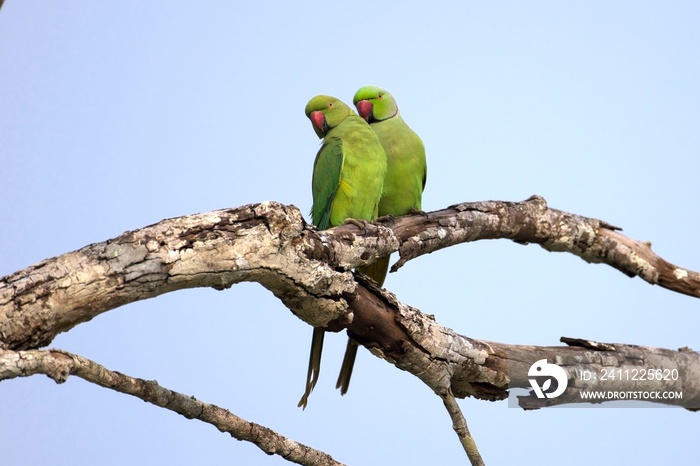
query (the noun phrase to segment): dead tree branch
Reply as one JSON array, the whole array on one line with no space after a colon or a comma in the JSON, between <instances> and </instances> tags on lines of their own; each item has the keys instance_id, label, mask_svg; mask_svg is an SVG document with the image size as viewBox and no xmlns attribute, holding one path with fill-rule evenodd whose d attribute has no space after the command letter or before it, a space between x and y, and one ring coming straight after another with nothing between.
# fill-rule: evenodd
<instances>
[{"instance_id":1,"label":"dead tree branch","mask_svg":"<svg viewBox=\"0 0 700 466\"><path fill-rule=\"evenodd\" d=\"M614 351L596 351L580 347L546 348L515 346L480 341L461 336L349 271L398 249L402 253L401 262L450 245L480 239L507 238L514 241L539 244L551 251L570 251L590 262L604 262L626 273L686 294L698 296L698 273L672 265L653 254L647 245L624 237L607 223L546 208L543 198L534 197L520 203L498 202L469 203L430 213L420 213L397 219L387 218L366 226L350 223L321 233L306 223L297 208L271 202L166 220L43 262L0 279L0 339L2 348L18 350L47 346L56 335L115 307L178 289L194 287L226 288L242 281L259 281L305 322L336 332L346 327L350 335L397 366L414 374L439 394L449 389L458 397L473 396L485 400L505 399L508 387L528 385L512 378L512 368L544 358L571 354L579 364L618 364L626 366L651 357L659 358L657 367L700 368L697 353L614 345ZM689 380L684 399L670 401L690 409L699 408L698 388Z\"/></svg>"},{"instance_id":2,"label":"dead tree branch","mask_svg":"<svg viewBox=\"0 0 700 466\"><path fill-rule=\"evenodd\" d=\"M537 243L547 250L571 252L589 262L605 263L625 273L678 292L700 298L700 274L671 264L653 253L649 245L620 235L617 226L548 208L543 198L534 197L522 202L482 202L461 204L439 211L379 220L371 224L351 223L321 232L306 223L296 207L269 202L171 219L44 261L0 279L0 380L42 372L60 382L72 374L209 423L240 438L255 442L260 448L304 464L338 464L330 457L235 417L224 410L165 389L152 382L132 378L108 370L83 358L58 351L35 351L49 344L57 335L118 306L180 289L195 287L227 288L242 281L257 281L279 298L287 308L307 323L334 331L344 330L377 355L418 377L443 399L466 450L471 444L462 415L454 409L454 396L494 400L505 399L510 388L529 387L528 369L536 360L551 360L563 368L572 391L556 402L590 402L579 396L584 387L582 373L614 369L629 371L654 368L684 375L680 378L645 381L644 390L682 390L681 398L649 400L700 410L700 356L692 350L670 350L567 339L568 347L543 347L512 345L476 340L453 332L351 270L398 250L401 257L394 270L415 257L463 242L502 238L521 243ZM549 405L553 401L521 396L520 405L529 409ZM593 388L606 390L606 381L598 379ZM478 464L478 453L474 448L469 457ZM632 383L628 390L637 390L641 387Z\"/></svg>"},{"instance_id":3,"label":"dead tree branch","mask_svg":"<svg viewBox=\"0 0 700 466\"><path fill-rule=\"evenodd\" d=\"M590 262L605 263L627 274L684 294L700 297L700 274L674 265L653 254L649 245L623 236L607 223L547 208L543 198L533 197L520 203L491 201L461 204L444 210L395 218L385 218L361 228L353 223L320 232L307 224L296 207L269 202L171 219L50 259L0 279L0 347L11 349L31 349L48 345L56 335L113 308L174 290L195 287L227 288L240 281L257 281L274 293L286 306L307 323L336 330L346 327L353 317L348 311L347 299L357 296L357 286L348 270L397 250L402 256L395 269L410 259L456 244L484 239L506 238L521 243L536 243L548 250L571 252Z\"/></svg>"},{"instance_id":4,"label":"dead tree branch","mask_svg":"<svg viewBox=\"0 0 700 466\"><path fill-rule=\"evenodd\" d=\"M453 430L455 431L472 466L484 466L485 464L479 452L475 441L470 432L465 418L454 396L451 392L440 394L444 405L453 422Z\"/></svg>"},{"instance_id":5,"label":"dead tree branch","mask_svg":"<svg viewBox=\"0 0 700 466\"><path fill-rule=\"evenodd\" d=\"M89 382L123 393L128 394L160 407L165 408L181 415L188 419L196 419L209 424L239 440L251 442L267 454L271 455L275 454L297 464L313 466L343 466L329 455L287 438L268 428L245 420L218 406L202 402L192 397L162 387L156 382L132 377L108 369L84 357L58 350L40 350L18 351L0 350L0 380L42 374L47 375L57 383L64 383L70 375L75 375Z\"/></svg>"},{"instance_id":6,"label":"dead tree branch","mask_svg":"<svg viewBox=\"0 0 700 466\"><path fill-rule=\"evenodd\" d=\"M649 283L680 293L700 298L700 274L672 264L658 256L651 249L651 244L629 238L618 232L619 228L602 221L548 208L545 200L537 195L522 202L488 201L459 204L443 210L396 219L381 219L378 223L393 230L401 244L399 250L402 258L391 269L396 270L408 261L418 256L460 243L488 239L509 239L522 244L535 243L552 252L568 252L578 256L590 263L603 263L613 267L631 277L638 276Z\"/></svg>"}]
</instances>

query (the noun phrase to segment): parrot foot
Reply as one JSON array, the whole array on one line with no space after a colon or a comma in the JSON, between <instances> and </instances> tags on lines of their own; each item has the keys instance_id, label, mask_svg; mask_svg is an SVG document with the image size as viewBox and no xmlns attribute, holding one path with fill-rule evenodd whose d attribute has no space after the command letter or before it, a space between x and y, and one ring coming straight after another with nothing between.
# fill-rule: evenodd
<instances>
[{"instance_id":1,"label":"parrot foot","mask_svg":"<svg viewBox=\"0 0 700 466\"><path fill-rule=\"evenodd\" d=\"M367 230L369 224L371 223L366 220L362 219L346 218L344 224L352 224L363 230Z\"/></svg>"},{"instance_id":2,"label":"parrot foot","mask_svg":"<svg viewBox=\"0 0 700 466\"><path fill-rule=\"evenodd\" d=\"M425 216L427 215L426 212L420 209L410 209L407 213L407 215L421 215Z\"/></svg>"}]
</instances>

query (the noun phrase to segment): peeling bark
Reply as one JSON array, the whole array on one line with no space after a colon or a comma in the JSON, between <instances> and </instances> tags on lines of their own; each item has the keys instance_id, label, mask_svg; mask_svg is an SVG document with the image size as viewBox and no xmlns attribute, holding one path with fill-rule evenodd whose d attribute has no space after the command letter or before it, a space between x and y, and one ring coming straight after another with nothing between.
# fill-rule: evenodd
<instances>
[{"instance_id":1,"label":"peeling bark","mask_svg":"<svg viewBox=\"0 0 700 466\"><path fill-rule=\"evenodd\" d=\"M460 204L438 211L396 219L385 218L375 222L393 230L401 242L399 250L401 258L392 268L393 272L415 257L460 243L488 239L509 239L522 244L534 243L551 252L567 252L578 256L590 263L603 263L611 266L631 277L638 276L650 284L659 285L670 290L695 297L700 297L700 273L668 263L652 251L650 243L631 239L619 233L620 228L603 221L548 208L545 200L537 195L522 202L487 201Z\"/></svg>"},{"instance_id":2,"label":"peeling bark","mask_svg":"<svg viewBox=\"0 0 700 466\"><path fill-rule=\"evenodd\" d=\"M46 346L58 334L117 306L183 288L200 287L226 288L243 281L259 281L303 321L335 332L347 328L350 335L374 352L404 370L413 373L439 394L451 391L457 397L471 396L487 400L505 399L509 387L527 387L527 380L512 380L513 368L543 358L571 356L582 364L610 364L628 367L643 356L659 358L660 367L686 367L700 374L697 354L619 345L605 351L579 347L527 347L480 341L457 334L351 271L397 249L402 255L395 269L411 258L459 243L484 239L505 238L524 243L536 243L549 250L571 252L590 262L604 262L629 275L638 275L647 281L686 294L700 296L698 273L672 265L654 254L648 245L625 237L607 223L547 208L543 198L533 197L520 203L491 201L462 204L439 211L415 214L399 218L384 217L373 224L353 222L322 232L307 224L296 207L270 202L171 219L45 261L0 279L0 342L3 349L24 350ZM693 410L700 407L698 387L691 383L681 405Z\"/></svg>"}]
</instances>

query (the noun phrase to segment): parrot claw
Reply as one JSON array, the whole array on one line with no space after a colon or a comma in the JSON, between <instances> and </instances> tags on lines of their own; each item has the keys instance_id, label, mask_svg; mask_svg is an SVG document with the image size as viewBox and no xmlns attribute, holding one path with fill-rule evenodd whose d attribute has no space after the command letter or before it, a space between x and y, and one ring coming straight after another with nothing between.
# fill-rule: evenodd
<instances>
[{"instance_id":1,"label":"parrot claw","mask_svg":"<svg viewBox=\"0 0 700 466\"><path fill-rule=\"evenodd\" d=\"M345 224L350 224L354 225L363 230L367 230L368 225L371 223L366 220L362 219L347 218L344 223Z\"/></svg>"},{"instance_id":2,"label":"parrot claw","mask_svg":"<svg viewBox=\"0 0 700 466\"><path fill-rule=\"evenodd\" d=\"M425 216L427 215L426 212L420 209L410 209L407 213L407 215L420 215Z\"/></svg>"}]
</instances>

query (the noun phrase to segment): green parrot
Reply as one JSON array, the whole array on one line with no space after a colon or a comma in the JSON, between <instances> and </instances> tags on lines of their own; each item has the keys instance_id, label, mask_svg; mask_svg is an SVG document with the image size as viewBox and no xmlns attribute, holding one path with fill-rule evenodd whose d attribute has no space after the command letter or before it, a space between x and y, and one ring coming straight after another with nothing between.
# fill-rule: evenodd
<instances>
[{"instance_id":1,"label":"green parrot","mask_svg":"<svg viewBox=\"0 0 700 466\"><path fill-rule=\"evenodd\" d=\"M354 219L371 221L377 217L379 203L382 193L387 164L386 154L377 137L365 120L359 117L352 109L337 98L321 95L311 99L304 110L319 138L324 140L315 158L312 181L313 204L311 214L313 223L318 229L322 230L343 224L348 219ZM323 342L325 332L323 328L314 327L305 392L297 405L305 409L310 394L318 380Z\"/></svg>"},{"instance_id":2,"label":"green parrot","mask_svg":"<svg viewBox=\"0 0 700 466\"><path fill-rule=\"evenodd\" d=\"M354 94L353 102L360 116L366 120L377 135L387 155L387 169L382 196L379 203L378 216L400 216L421 209L422 195L427 176L427 168L424 145L418 135L405 123L400 114L395 100L391 94L377 86L364 86ZM348 390L358 346L354 340L349 339L336 387L341 389L341 394L345 394ZM388 256L359 270L372 278L381 286L386 278L390 257Z\"/></svg>"}]
</instances>

